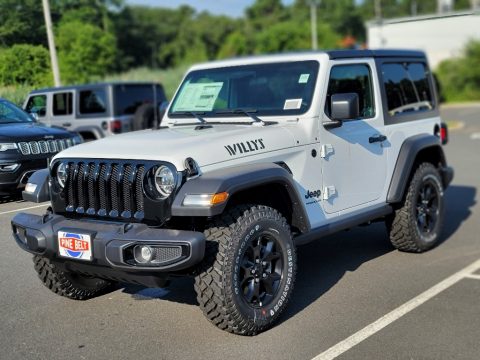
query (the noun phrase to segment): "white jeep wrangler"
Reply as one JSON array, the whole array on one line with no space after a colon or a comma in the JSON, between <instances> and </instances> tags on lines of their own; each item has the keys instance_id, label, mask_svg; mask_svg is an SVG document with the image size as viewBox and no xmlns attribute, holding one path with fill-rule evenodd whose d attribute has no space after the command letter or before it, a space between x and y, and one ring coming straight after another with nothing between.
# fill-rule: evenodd
<instances>
[{"instance_id":1,"label":"white jeep wrangler","mask_svg":"<svg viewBox=\"0 0 480 360\"><path fill-rule=\"evenodd\" d=\"M13 235L19 246L34 254L35 268L44 284L55 293L74 299L86 299L102 292L115 282L128 282L152 286L165 286L168 276L194 276L198 301L207 318L221 329L238 334L254 335L270 327L285 308L292 295L297 267L296 246L348 228L378 220L386 221L392 245L402 251L423 252L439 242L444 210L444 190L453 179L453 170L447 166L442 146L447 137L447 129L441 122L434 83L424 53L413 51L381 51L353 50L243 58L194 66L187 74L163 119L161 128L112 137L63 151L54 158L49 169L34 173L24 194L25 199L39 202L51 200L51 207L44 216L20 213L12 219Z\"/></svg>"}]
</instances>

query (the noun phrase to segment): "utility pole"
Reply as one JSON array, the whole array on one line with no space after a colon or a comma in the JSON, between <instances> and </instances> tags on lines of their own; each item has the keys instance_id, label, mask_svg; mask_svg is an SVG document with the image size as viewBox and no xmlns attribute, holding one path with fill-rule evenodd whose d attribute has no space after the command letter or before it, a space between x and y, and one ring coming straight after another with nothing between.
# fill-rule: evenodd
<instances>
[{"instance_id":1,"label":"utility pole","mask_svg":"<svg viewBox=\"0 0 480 360\"><path fill-rule=\"evenodd\" d=\"M376 20L380 22L382 19L382 9L381 0L375 0L374 5L375 10L375 14Z\"/></svg>"},{"instance_id":2,"label":"utility pole","mask_svg":"<svg viewBox=\"0 0 480 360\"><path fill-rule=\"evenodd\" d=\"M317 11L318 1L316 0L310 0L310 7L311 27L311 36L312 50L317 50L318 48L318 43L317 22Z\"/></svg>"},{"instance_id":3,"label":"utility pole","mask_svg":"<svg viewBox=\"0 0 480 360\"><path fill-rule=\"evenodd\" d=\"M57 56L52 25L51 17L50 8L48 0L42 0L43 4L43 9L44 15L47 34L49 50L50 54L53 76L54 76L54 83L56 87L61 86L61 82L59 69Z\"/></svg>"}]
</instances>

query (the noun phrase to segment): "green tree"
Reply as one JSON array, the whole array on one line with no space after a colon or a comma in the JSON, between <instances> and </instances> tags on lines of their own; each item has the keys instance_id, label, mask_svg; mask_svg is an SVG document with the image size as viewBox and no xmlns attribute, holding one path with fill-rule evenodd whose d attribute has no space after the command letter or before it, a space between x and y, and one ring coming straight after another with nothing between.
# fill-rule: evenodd
<instances>
[{"instance_id":1,"label":"green tree","mask_svg":"<svg viewBox=\"0 0 480 360\"><path fill-rule=\"evenodd\" d=\"M0 52L0 84L7 85L26 84L36 86L43 86L50 85L52 81L50 69L49 53L46 48L40 45L35 46L26 44L17 44Z\"/></svg>"},{"instance_id":2,"label":"green tree","mask_svg":"<svg viewBox=\"0 0 480 360\"><path fill-rule=\"evenodd\" d=\"M94 25L78 21L72 21L70 22L62 22L57 30L57 42L61 74L62 78L65 83L79 83L91 81L92 79L101 78L110 72L115 70L115 61L117 54L115 37L111 34Z\"/></svg>"},{"instance_id":3,"label":"green tree","mask_svg":"<svg viewBox=\"0 0 480 360\"><path fill-rule=\"evenodd\" d=\"M307 50L311 48L311 36L309 23L299 23L295 21L290 21L274 25L263 31L256 37L256 42L255 53L269 53L299 50ZM331 29L329 25L325 24L318 24L318 43L320 48L333 48L338 47L338 43L340 39Z\"/></svg>"},{"instance_id":4,"label":"green tree","mask_svg":"<svg viewBox=\"0 0 480 360\"><path fill-rule=\"evenodd\" d=\"M238 30L229 35L226 39L219 51L217 57L220 59L251 54L254 50L255 46L253 36L247 35L244 31Z\"/></svg>"},{"instance_id":5,"label":"green tree","mask_svg":"<svg viewBox=\"0 0 480 360\"><path fill-rule=\"evenodd\" d=\"M471 41L466 47L462 56L456 59L451 59L444 61L438 66L437 75L441 85L443 95L447 101L457 101L476 100L480 99L480 41Z\"/></svg>"},{"instance_id":6,"label":"green tree","mask_svg":"<svg viewBox=\"0 0 480 360\"><path fill-rule=\"evenodd\" d=\"M43 9L41 1L35 0L0 0L0 46L7 47L16 44L41 44L46 46L47 43L46 32L44 25Z\"/></svg>"}]
</instances>

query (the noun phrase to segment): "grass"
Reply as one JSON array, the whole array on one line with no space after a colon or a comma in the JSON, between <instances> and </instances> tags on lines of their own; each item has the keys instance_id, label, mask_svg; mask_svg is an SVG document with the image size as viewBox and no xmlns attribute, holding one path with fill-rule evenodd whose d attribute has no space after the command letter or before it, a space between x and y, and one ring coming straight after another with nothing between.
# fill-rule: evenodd
<instances>
[{"instance_id":1,"label":"grass","mask_svg":"<svg viewBox=\"0 0 480 360\"><path fill-rule=\"evenodd\" d=\"M108 81L149 81L160 82L164 88L168 99L171 99L180 83L189 66L185 65L175 68L158 70L146 68L137 68L124 73L111 75L108 76L103 80Z\"/></svg>"},{"instance_id":2,"label":"grass","mask_svg":"<svg viewBox=\"0 0 480 360\"><path fill-rule=\"evenodd\" d=\"M164 88L168 99L171 99L189 66L187 64L173 69L157 69L139 68L130 70L124 73L108 75L100 81L149 81L160 82ZM11 101L21 107L29 92L39 87L27 85L18 85L16 86L8 86L4 87L0 86L0 98L4 98Z\"/></svg>"},{"instance_id":3,"label":"grass","mask_svg":"<svg viewBox=\"0 0 480 360\"><path fill-rule=\"evenodd\" d=\"M34 89L34 87L27 85L18 85L14 86L0 87L0 98L4 98L22 107L24 101L27 97L28 93Z\"/></svg>"}]
</instances>

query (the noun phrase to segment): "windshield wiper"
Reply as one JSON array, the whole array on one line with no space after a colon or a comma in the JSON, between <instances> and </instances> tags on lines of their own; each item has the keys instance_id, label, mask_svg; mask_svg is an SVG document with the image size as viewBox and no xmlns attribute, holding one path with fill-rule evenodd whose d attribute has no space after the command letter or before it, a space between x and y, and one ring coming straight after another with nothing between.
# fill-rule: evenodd
<instances>
[{"instance_id":1,"label":"windshield wiper","mask_svg":"<svg viewBox=\"0 0 480 360\"><path fill-rule=\"evenodd\" d=\"M265 126L265 122L253 113L257 113L259 111L256 109L243 109L239 108L237 109L231 109L219 110L214 113L219 114L244 114L251 118L255 123L260 123Z\"/></svg>"},{"instance_id":2,"label":"windshield wiper","mask_svg":"<svg viewBox=\"0 0 480 360\"><path fill-rule=\"evenodd\" d=\"M207 123L207 121L199 115L205 115L205 112L184 111L181 112L175 112L171 114L174 115L189 115L196 118L198 120L202 123Z\"/></svg>"}]
</instances>

